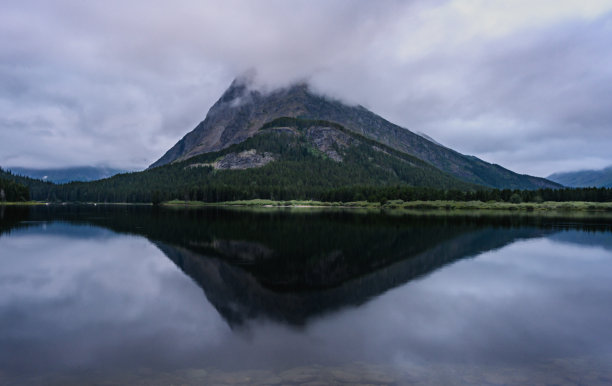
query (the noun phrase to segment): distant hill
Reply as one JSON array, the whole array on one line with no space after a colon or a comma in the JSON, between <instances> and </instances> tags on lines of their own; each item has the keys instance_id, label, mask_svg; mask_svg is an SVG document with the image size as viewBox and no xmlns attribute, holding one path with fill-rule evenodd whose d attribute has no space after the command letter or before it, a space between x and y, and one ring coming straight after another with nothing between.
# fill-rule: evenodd
<instances>
[{"instance_id":1,"label":"distant hill","mask_svg":"<svg viewBox=\"0 0 612 386\"><path fill-rule=\"evenodd\" d=\"M488 163L472 156L466 156L388 121L361 106L351 106L312 93L307 84L300 84L266 93L250 89L248 79L236 79L209 111L205 119L193 130L187 134L149 168L153 168L207 153L217 152L244 141L258 133L259 129L267 123L283 117L325 121L341 126L349 131L375 141L388 147L419 159L452 176L463 181L488 187L518 189L559 188L558 184L541 178L517 174L498 165Z\"/></svg>"},{"instance_id":2,"label":"distant hill","mask_svg":"<svg viewBox=\"0 0 612 386\"><path fill-rule=\"evenodd\" d=\"M16 174L36 179L57 183L66 183L74 181L92 181L110 177L120 173L125 173L125 171L106 167L95 167L85 166L83 167L53 168L54 169L40 169L17 167L10 167L9 170Z\"/></svg>"},{"instance_id":3,"label":"distant hill","mask_svg":"<svg viewBox=\"0 0 612 386\"><path fill-rule=\"evenodd\" d=\"M556 182L568 187L601 187L612 188L612 165L602 170L586 170L571 172L554 173L547 178L550 180Z\"/></svg>"}]
</instances>

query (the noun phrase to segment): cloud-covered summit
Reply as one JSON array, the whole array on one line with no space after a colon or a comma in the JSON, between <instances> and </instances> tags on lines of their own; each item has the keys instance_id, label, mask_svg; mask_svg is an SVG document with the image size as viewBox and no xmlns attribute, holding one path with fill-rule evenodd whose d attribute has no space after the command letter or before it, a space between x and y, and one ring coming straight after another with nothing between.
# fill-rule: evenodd
<instances>
[{"instance_id":1,"label":"cloud-covered summit","mask_svg":"<svg viewBox=\"0 0 612 386\"><path fill-rule=\"evenodd\" d=\"M612 92L612 4L608 1L538 1L514 0L495 2L480 0L428 1L228 1L224 2L182 1L173 3L145 0L96 2L8 0L0 6L0 165L38 167L105 164L123 168L145 168L201 120L237 74L256 68L256 87L266 90L307 79L313 89L354 104L358 103L411 130L423 132L448 146L524 173L545 175L558 170L601 167L612 163L609 151L612 146L610 96Z\"/></svg>"}]
</instances>

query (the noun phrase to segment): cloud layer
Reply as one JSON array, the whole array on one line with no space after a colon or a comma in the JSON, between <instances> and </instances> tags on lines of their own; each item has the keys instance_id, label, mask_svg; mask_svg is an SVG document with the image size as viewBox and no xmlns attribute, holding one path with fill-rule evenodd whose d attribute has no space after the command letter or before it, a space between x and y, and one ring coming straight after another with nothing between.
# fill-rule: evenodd
<instances>
[{"instance_id":1,"label":"cloud layer","mask_svg":"<svg viewBox=\"0 0 612 386\"><path fill-rule=\"evenodd\" d=\"M608 1L503 1L470 0L432 1L282 1L278 0L206 2L118 1L101 2L8 0L0 6L0 166L44 167L105 164L113 167L137 169L146 167L203 119L207 111L236 75L255 67L261 88L279 87L296 80L308 79L315 89L353 103L359 103L410 130L423 132L448 146L523 173L546 175L555 171L602 167L612 163L612 109L608 108L612 89L612 4Z\"/></svg>"}]
</instances>

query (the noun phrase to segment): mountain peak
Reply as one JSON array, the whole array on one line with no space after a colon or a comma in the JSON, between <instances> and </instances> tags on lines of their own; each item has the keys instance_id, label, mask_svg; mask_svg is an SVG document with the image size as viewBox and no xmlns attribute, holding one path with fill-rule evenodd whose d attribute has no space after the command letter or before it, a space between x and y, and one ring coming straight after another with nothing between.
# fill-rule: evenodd
<instances>
[{"instance_id":1,"label":"mountain peak","mask_svg":"<svg viewBox=\"0 0 612 386\"><path fill-rule=\"evenodd\" d=\"M267 123L279 118L302 118L314 121L323 121L335 123L355 133L366 137L407 154L421 159L441 170L467 182L498 188L521 188L534 189L544 187L556 188L561 186L541 178L521 175L471 156L466 156L390 122L361 106L350 106L338 101L313 93L306 82L301 81L284 88L269 90L258 90L255 86L254 73L246 73L235 79L217 102L212 107L204 120L193 130L187 134L150 167L156 167L176 161L184 160L200 154L218 151L235 144L240 143L253 136Z\"/></svg>"}]
</instances>

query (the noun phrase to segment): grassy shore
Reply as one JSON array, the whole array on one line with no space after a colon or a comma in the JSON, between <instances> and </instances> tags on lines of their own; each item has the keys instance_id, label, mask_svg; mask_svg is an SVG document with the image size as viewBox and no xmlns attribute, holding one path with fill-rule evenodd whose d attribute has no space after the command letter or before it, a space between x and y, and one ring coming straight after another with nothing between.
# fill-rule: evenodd
<instances>
[{"instance_id":1,"label":"grassy shore","mask_svg":"<svg viewBox=\"0 0 612 386\"><path fill-rule=\"evenodd\" d=\"M320 208L324 207L351 208L403 209L408 210L489 210L534 212L557 211L585 211L612 212L612 202L601 203L595 202L556 202L526 203L492 202L470 201L466 202L458 201L413 201L391 200L384 203L363 201L351 202L329 202L296 200L284 201L278 201L259 199L246 200L211 203L196 201L186 201L176 200L163 203L162 206L177 207L197 207L224 206L247 207L313 207Z\"/></svg>"}]
</instances>

